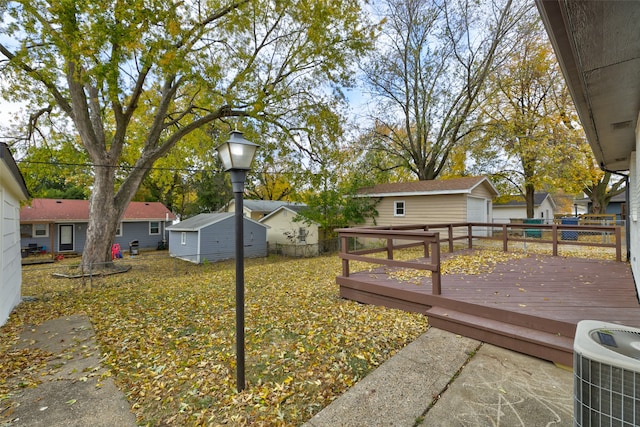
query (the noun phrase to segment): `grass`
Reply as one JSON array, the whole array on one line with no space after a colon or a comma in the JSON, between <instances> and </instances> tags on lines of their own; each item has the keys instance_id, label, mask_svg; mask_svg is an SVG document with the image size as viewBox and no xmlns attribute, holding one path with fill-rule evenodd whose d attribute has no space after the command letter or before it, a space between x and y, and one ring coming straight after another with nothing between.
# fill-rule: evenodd
<instances>
[{"instance_id":1,"label":"grass","mask_svg":"<svg viewBox=\"0 0 640 427\"><path fill-rule=\"evenodd\" d=\"M23 270L23 295L33 296L15 309L6 325L0 329L0 400L8 399L22 387L37 386L44 354L10 351L23 327L66 315L83 313L89 316L94 326L104 361L119 388L125 392L141 425L300 425L427 329L425 316L379 307L363 305L339 298L335 277L341 272L338 256L293 260L274 257L246 261L245 340L247 389L239 394L235 388L235 282L233 261L197 266L152 252L117 262L133 267L129 272L112 276L75 279L52 279L52 273L64 273L77 259L44 266L25 266Z\"/></svg>"}]
</instances>

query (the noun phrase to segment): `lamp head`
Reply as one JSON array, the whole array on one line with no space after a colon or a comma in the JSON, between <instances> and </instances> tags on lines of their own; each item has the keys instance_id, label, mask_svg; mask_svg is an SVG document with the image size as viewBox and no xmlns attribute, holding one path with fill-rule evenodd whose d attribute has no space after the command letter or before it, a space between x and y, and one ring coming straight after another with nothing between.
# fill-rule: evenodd
<instances>
[{"instance_id":1,"label":"lamp head","mask_svg":"<svg viewBox=\"0 0 640 427\"><path fill-rule=\"evenodd\" d=\"M242 131L234 130L227 141L216 148L222 162L225 171L236 170L247 170L251 169L251 165L257 149L259 145L246 140L242 135Z\"/></svg>"}]
</instances>

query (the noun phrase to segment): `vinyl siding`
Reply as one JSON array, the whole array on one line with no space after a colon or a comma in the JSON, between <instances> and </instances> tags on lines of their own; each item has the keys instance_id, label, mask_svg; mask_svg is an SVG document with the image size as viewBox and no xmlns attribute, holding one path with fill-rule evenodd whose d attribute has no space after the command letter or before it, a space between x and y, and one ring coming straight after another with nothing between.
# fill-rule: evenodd
<instances>
[{"instance_id":1,"label":"vinyl siding","mask_svg":"<svg viewBox=\"0 0 640 427\"><path fill-rule=\"evenodd\" d=\"M149 221L141 221L137 222L121 222L122 236L116 236L113 242L119 244L122 250L129 251L130 242L137 240L140 249L156 249L160 241L168 238L165 228L171 224L171 222L159 221L160 227L160 234L154 235L149 234ZM74 224L73 248L72 252L82 253L84 249L87 235L87 222L80 223L66 223L63 225ZM47 251L51 252L51 224L49 230L50 235L46 237L22 237L21 246L26 247L30 244L35 244L46 247ZM53 243L55 252L59 252L59 241L60 227L61 223L57 223L53 225Z\"/></svg>"},{"instance_id":2,"label":"vinyl siding","mask_svg":"<svg viewBox=\"0 0 640 427\"><path fill-rule=\"evenodd\" d=\"M427 224L461 222L466 221L466 194L455 194L453 195L414 196L384 197L376 207L379 214L375 221L377 225L381 225L390 226L394 225ZM405 205L405 216L394 216L394 201L404 201ZM373 223L370 219L366 225L370 225Z\"/></svg>"},{"instance_id":3,"label":"vinyl siding","mask_svg":"<svg viewBox=\"0 0 640 427\"><path fill-rule=\"evenodd\" d=\"M304 222L298 222L292 221L298 214L285 209L281 209L261 223L271 228L267 229L267 241L272 245L278 244L291 245L306 245L317 244L319 239L318 234L318 229L317 225L308 225ZM299 228L305 228L307 232L306 242L301 242L297 239ZM291 233L296 237L290 240L285 233Z\"/></svg>"},{"instance_id":4,"label":"vinyl siding","mask_svg":"<svg viewBox=\"0 0 640 427\"><path fill-rule=\"evenodd\" d=\"M495 196L495 194L491 191L489 187L486 183L482 183L482 184L473 189L474 190L470 193L472 196L484 198L490 200L492 200Z\"/></svg>"},{"instance_id":5,"label":"vinyl siding","mask_svg":"<svg viewBox=\"0 0 640 427\"><path fill-rule=\"evenodd\" d=\"M21 299L21 257L19 227L19 205L20 201L9 192L0 187L0 265L2 269L0 273L0 326L5 323L14 307L20 303Z\"/></svg>"},{"instance_id":6,"label":"vinyl siding","mask_svg":"<svg viewBox=\"0 0 640 427\"><path fill-rule=\"evenodd\" d=\"M169 231L169 254L178 258L197 263L199 262L198 238L200 234L196 231L185 231L186 235L186 241L184 246L182 243L182 231Z\"/></svg>"},{"instance_id":7,"label":"vinyl siding","mask_svg":"<svg viewBox=\"0 0 640 427\"><path fill-rule=\"evenodd\" d=\"M169 237L165 230L172 223L170 222L158 221L160 228L160 234L149 234L149 225L150 221L140 221L138 222L121 222L122 232L122 236L116 237L115 242L120 244L123 249L129 247L129 243L133 240L138 240L140 249L156 249L160 241Z\"/></svg>"},{"instance_id":8,"label":"vinyl siding","mask_svg":"<svg viewBox=\"0 0 640 427\"><path fill-rule=\"evenodd\" d=\"M629 184L629 199L627 224L630 242L629 243L629 260L635 283L638 294L640 294L640 156L637 154L640 149L640 125L636 127L635 137L636 137L635 149L630 156L628 186ZM638 117L640 121L640 113Z\"/></svg>"},{"instance_id":9,"label":"vinyl siding","mask_svg":"<svg viewBox=\"0 0 640 427\"><path fill-rule=\"evenodd\" d=\"M169 249L171 255L183 259L193 262L200 263L206 260L212 262L235 258L235 218L232 216L221 221L203 227L198 231L187 231L187 245L181 245L181 230L170 230ZM263 257L267 255L266 228L260 224L244 219L244 254L246 258Z\"/></svg>"}]
</instances>

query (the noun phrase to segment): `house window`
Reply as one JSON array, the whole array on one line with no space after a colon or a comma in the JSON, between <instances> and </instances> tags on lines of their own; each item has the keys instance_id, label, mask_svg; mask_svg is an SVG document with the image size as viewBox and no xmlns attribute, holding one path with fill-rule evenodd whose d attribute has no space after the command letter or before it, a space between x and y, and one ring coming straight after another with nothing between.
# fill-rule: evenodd
<instances>
[{"instance_id":1,"label":"house window","mask_svg":"<svg viewBox=\"0 0 640 427\"><path fill-rule=\"evenodd\" d=\"M29 238L33 237L33 225L31 224L21 224L20 227L20 237L23 238Z\"/></svg>"},{"instance_id":2,"label":"house window","mask_svg":"<svg viewBox=\"0 0 640 427\"><path fill-rule=\"evenodd\" d=\"M306 238L308 233L305 227L300 227L298 233L298 241L301 243L306 243Z\"/></svg>"},{"instance_id":3,"label":"house window","mask_svg":"<svg viewBox=\"0 0 640 427\"><path fill-rule=\"evenodd\" d=\"M186 245L187 241L187 233L185 232L181 232L181 245Z\"/></svg>"},{"instance_id":4,"label":"house window","mask_svg":"<svg viewBox=\"0 0 640 427\"><path fill-rule=\"evenodd\" d=\"M46 224L33 224L33 228L32 237L36 238L37 237L48 237L49 233L48 232L48 225Z\"/></svg>"},{"instance_id":5,"label":"house window","mask_svg":"<svg viewBox=\"0 0 640 427\"><path fill-rule=\"evenodd\" d=\"M403 201L395 201L394 204L394 216L405 216L405 202Z\"/></svg>"},{"instance_id":6,"label":"house window","mask_svg":"<svg viewBox=\"0 0 640 427\"><path fill-rule=\"evenodd\" d=\"M121 237L123 235L122 232L122 223L119 223L117 227L116 234L117 237Z\"/></svg>"},{"instance_id":7,"label":"house window","mask_svg":"<svg viewBox=\"0 0 640 427\"><path fill-rule=\"evenodd\" d=\"M160 222L158 221L150 221L149 224L149 234L152 235L159 235L160 233Z\"/></svg>"}]
</instances>

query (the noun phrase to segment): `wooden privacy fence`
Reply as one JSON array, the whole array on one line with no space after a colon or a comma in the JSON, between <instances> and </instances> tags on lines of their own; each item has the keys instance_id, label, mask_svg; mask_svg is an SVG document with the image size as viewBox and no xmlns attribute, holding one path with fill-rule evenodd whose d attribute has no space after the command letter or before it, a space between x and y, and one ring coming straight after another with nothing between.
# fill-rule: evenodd
<instances>
[{"instance_id":1,"label":"wooden privacy fence","mask_svg":"<svg viewBox=\"0 0 640 427\"><path fill-rule=\"evenodd\" d=\"M458 240L466 241L466 248L472 249L474 240L502 240L503 251L507 252L509 242L532 242L552 245L552 255L557 257L559 245L572 245L615 248L616 261L622 261L622 234L620 226L593 225L516 223L502 224L471 222L464 223L359 227L335 230L339 233L341 248L339 255L342 260L342 275L349 278L350 268L349 261L356 261L432 271L433 295L439 295L441 287L440 262L440 246L442 242L448 243L448 252L454 252L454 242ZM421 245L424 249L424 258L429 262L394 260L394 250L402 249ZM578 241L578 235L598 233L608 236L614 236L614 242ZM358 239L378 239L383 242L382 246L358 248ZM386 259L365 256L386 251ZM349 249L351 240L353 249Z\"/></svg>"}]
</instances>

